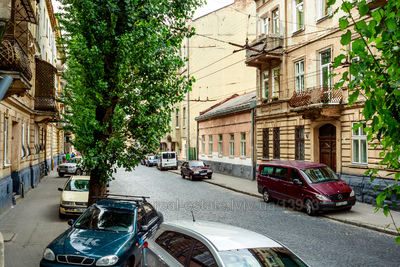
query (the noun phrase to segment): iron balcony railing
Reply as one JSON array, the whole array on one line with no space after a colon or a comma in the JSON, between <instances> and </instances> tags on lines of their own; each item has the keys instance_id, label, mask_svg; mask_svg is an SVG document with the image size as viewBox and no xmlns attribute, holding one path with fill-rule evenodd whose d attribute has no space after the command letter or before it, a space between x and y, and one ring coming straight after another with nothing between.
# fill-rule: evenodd
<instances>
[{"instance_id":1,"label":"iron balcony railing","mask_svg":"<svg viewBox=\"0 0 400 267\"><path fill-rule=\"evenodd\" d=\"M263 54L268 53L278 55L282 54L283 50L283 37L276 35L264 35L254 41L248 46L251 48L246 50L246 58Z\"/></svg>"},{"instance_id":2,"label":"iron balcony railing","mask_svg":"<svg viewBox=\"0 0 400 267\"><path fill-rule=\"evenodd\" d=\"M341 89L336 90L331 87L313 87L301 92L295 92L289 101L290 107L306 107L315 104L341 104L343 100L343 93Z\"/></svg>"}]
</instances>

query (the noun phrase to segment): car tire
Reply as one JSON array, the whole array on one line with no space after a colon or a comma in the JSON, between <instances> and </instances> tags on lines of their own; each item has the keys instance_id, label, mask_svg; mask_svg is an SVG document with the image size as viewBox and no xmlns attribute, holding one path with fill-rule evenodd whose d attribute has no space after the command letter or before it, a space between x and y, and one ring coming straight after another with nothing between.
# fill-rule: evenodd
<instances>
[{"instance_id":1,"label":"car tire","mask_svg":"<svg viewBox=\"0 0 400 267\"><path fill-rule=\"evenodd\" d=\"M64 174L62 173L58 173L59 177L64 177Z\"/></svg>"},{"instance_id":2,"label":"car tire","mask_svg":"<svg viewBox=\"0 0 400 267\"><path fill-rule=\"evenodd\" d=\"M181 176L184 180L185 176L183 172L182 173L181 171Z\"/></svg>"},{"instance_id":3,"label":"car tire","mask_svg":"<svg viewBox=\"0 0 400 267\"><path fill-rule=\"evenodd\" d=\"M211 174L209 177L208 175L208 179L212 179L212 178Z\"/></svg>"},{"instance_id":4,"label":"car tire","mask_svg":"<svg viewBox=\"0 0 400 267\"><path fill-rule=\"evenodd\" d=\"M75 173L77 175L82 175L82 170L81 169L77 169Z\"/></svg>"},{"instance_id":5,"label":"car tire","mask_svg":"<svg viewBox=\"0 0 400 267\"><path fill-rule=\"evenodd\" d=\"M263 192L263 200L267 203L271 201L271 197L267 189L264 189Z\"/></svg>"},{"instance_id":6,"label":"car tire","mask_svg":"<svg viewBox=\"0 0 400 267\"><path fill-rule=\"evenodd\" d=\"M193 181L193 175L191 174L189 174L189 179Z\"/></svg>"},{"instance_id":7,"label":"car tire","mask_svg":"<svg viewBox=\"0 0 400 267\"><path fill-rule=\"evenodd\" d=\"M135 260L135 259L133 256L129 258L126 262L125 267L136 267L134 266ZM137 264L136 266L138 266Z\"/></svg>"},{"instance_id":8,"label":"car tire","mask_svg":"<svg viewBox=\"0 0 400 267\"><path fill-rule=\"evenodd\" d=\"M316 210L313 203L311 199L307 199L305 203L305 207L306 213L310 216L314 216L316 214Z\"/></svg>"}]
</instances>

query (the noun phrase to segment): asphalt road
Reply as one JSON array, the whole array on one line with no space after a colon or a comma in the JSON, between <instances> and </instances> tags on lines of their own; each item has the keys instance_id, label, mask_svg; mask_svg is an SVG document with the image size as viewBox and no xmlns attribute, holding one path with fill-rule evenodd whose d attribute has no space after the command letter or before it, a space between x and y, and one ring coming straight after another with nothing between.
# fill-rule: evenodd
<instances>
[{"instance_id":1,"label":"asphalt road","mask_svg":"<svg viewBox=\"0 0 400 267\"><path fill-rule=\"evenodd\" d=\"M148 196L150 202L164 214L166 220L192 220L192 212L196 220L216 221L241 227L272 237L282 243L293 251L311 266L400 266L399 244L397 247L393 236L345 224L320 217L311 217L303 212L295 211L275 203L266 203L257 198L235 192L200 181L190 181L168 171L160 171L153 167L140 166L133 172L126 172L121 168L115 176L117 180L111 181L110 193L131 195Z\"/></svg>"}]
</instances>

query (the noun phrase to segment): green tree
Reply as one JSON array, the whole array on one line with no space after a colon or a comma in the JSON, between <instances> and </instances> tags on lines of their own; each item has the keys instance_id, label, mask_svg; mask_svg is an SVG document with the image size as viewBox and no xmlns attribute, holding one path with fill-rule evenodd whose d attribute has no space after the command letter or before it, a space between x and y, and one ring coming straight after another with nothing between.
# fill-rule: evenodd
<instances>
[{"instance_id":1,"label":"green tree","mask_svg":"<svg viewBox=\"0 0 400 267\"><path fill-rule=\"evenodd\" d=\"M188 32L186 26L188 18L193 15L193 11L204 0L60 0L62 12L57 15L60 21L61 29L64 33L61 42L65 50L67 65L64 77L67 82L64 95L61 100L69 109L64 118L75 137L72 142L76 150L82 153L84 164L90 173L89 205L93 203L92 196L100 196L104 195L106 181L121 167L131 171L146 153L158 151L159 138L169 130L170 115L175 103L182 100L184 95L190 88L191 82L177 74L178 69L184 66L184 62L179 55L179 49ZM127 140L135 140L140 146L127 146ZM138 189L133 195L141 194Z\"/></svg>"},{"instance_id":2,"label":"green tree","mask_svg":"<svg viewBox=\"0 0 400 267\"><path fill-rule=\"evenodd\" d=\"M335 85L336 89L347 83L349 88L349 106L358 100L361 95L365 100L362 113L369 126L365 128L367 135L367 141L371 143L373 147L381 149L379 167L375 169L370 169L365 174L370 176L372 182L379 174L380 170L388 170L396 183L392 184L385 184L383 190L376 198L377 206L375 212L382 208L385 217L391 215L390 208L383 200L394 198L399 199L400 195L399 177L400 157L400 33L400 0L390 0L384 5L374 6L375 2L371 1L367 4L365 0L359 1L343 1L339 8L335 12L341 11L346 14L339 19L339 25L342 31L346 31L341 37L341 44L345 46L351 44L351 49L336 57L333 64L334 68L342 67L344 62L350 65L349 71L341 72L341 81ZM352 41L352 33L357 33L359 38ZM396 222L392 219L394 225L400 235L400 229L396 226ZM396 242L400 244L400 237L396 236ZM329 0L330 5L335 4L335 0ZM361 123L354 128L363 127ZM381 186L375 186L375 192ZM398 208L395 202L393 207Z\"/></svg>"}]
</instances>

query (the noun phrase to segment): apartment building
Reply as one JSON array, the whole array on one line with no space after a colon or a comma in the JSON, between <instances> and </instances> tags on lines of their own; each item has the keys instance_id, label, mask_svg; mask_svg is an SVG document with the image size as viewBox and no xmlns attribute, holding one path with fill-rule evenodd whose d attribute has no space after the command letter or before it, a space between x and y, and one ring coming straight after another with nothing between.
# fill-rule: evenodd
<instances>
[{"instance_id":1,"label":"apartment building","mask_svg":"<svg viewBox=\"0 0 400 267\"><path fill-rule=\"evenodd\" d=\"M180 160L185 160L189 158L186 151L190 150L190 159L196 159L198 153L197 128L195 117L205 110L236 93L241 94L250 92L255 90L256 70L247 67L243 64L246 52L243 48L247 41L255 39L255 2L251 0L236 0L234 3L192 20L188 24L195 29L195 35L188 40L184 40L182 44L181 56L188 59L186 66L180 70L180 75L185 77L190 76L196 79L191 90L185 97L184 101L176 105L176 110L171 115L171 125L172 131L161 140L162 150L177 151Z\"/></svg>"},{"instance_id":2,"label":"apartment building","mask_svg":"<svg viewBox=\"0 0 400 267\"><path fill-rule=\"evenodd\" d=\"M10 76L14 79L0 104L0 213L5 211L12 205L15 195L23 196L40 182L40 179L59 163L64 149L65 140L64 133L57 123L59 115L63 108L56 100L56 95L62 91L63 83L60 76L63 69L63 62L59 59L61 55L55 41L60 36L60 32L56 29L57 22L54 16L51 0L3 0L0 9L1 18L0 31L4 34L0 40L0 77Z\"/></svg>"},{"instance_id":3,"label":"apartment building","mask_svg":"<svg viewBox=\"0 0 400 267\"><path fill-rule=\"evenodd\" d=\"M340 69L332 70L333 59L343 52L340 37L343 32L339 29L338 20L343 14L339 13L331 18L332 10L342 3L339 0L333 8L327 8L327 0L308 1L298 0L257 0L257 34L259 38L250 44L246 54L246 66L257 69L257 98L256 133L257 163L273 160L303 160L324 163L329 166L353 187L359 201L372 203L379 192L373 192L374 185L381 183L377 180L369 185L370 179L363 174L369 168L376 168L379 161L379 150L372 149L367 142L365 133L362 129L352 130L353 125L357 123L366 123L362 115L362 100L361 96L353 106L348 105L349 94L346 85L338 90L333 89L334 83L339 81L330 77L331 71L344 72ZM354 33L352 39L361 38Z\"/></svg>"}]
</instances>

